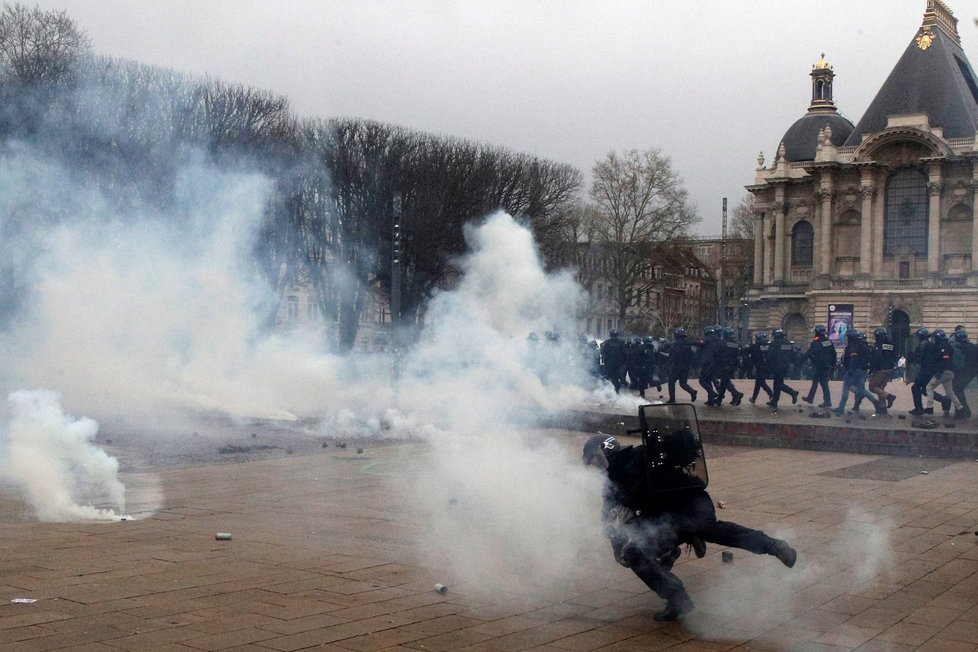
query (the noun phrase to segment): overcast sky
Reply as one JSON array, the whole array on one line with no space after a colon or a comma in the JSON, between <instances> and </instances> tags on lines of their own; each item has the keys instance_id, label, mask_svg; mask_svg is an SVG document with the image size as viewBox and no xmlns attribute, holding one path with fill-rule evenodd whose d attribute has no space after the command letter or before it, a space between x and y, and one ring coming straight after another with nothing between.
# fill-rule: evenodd
<instances>
[{"instance_id":1,"label":"overcast sky","mask_svg":"<svg viewBox=\"0 0 978 652\"><path fill-rule=\"evenodd\" d=\"M488 143L573 165L585 172L611 150L658 147L671 157L703 219L697 230L703 234L720 234L722 197L729 197L731 211L753 181L758 151L763 151L769 165L784 132L808 108L811 86L809 72L823 50L836 72L834 96L841 113L856 123L918 29L927 0L644 0L384 0L39 0L42 9L64 9L90 37L96 52L257 87L288 96L297 115L366 118ZM978 61L978 9L973 1L946 0L958 18L964 49L974 67Z\"/></svg>"}]
</instances>

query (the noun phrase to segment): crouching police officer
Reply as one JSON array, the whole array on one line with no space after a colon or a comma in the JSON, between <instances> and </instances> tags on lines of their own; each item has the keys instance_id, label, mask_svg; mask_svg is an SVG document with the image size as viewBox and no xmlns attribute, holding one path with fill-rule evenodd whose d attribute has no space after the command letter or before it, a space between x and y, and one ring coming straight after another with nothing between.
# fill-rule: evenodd
<instances>
[{"instance_id":1,"label":"crouching police officer","mask_svg":"<svg viewBox=\"0 0 978 652\"><path fill-rule=\"evenodd\" d=\"M705 489L705 460L698 435L693 434L688 426L662 436L645 428L642 446L622 446L614 436L599 434L587 439L583 451L583 464L602 469L606 474L602 514L606 533L610 540L616 561L629 568L654 592L666 601L665 609L653 615L656 620L674 620L693 610L694 604L681 581L671 570L682 543L691 544L700 558L705 554L705 541L743 549L754 553L773 555L790 568L796 563L796 551L785 542L736 523L717 520L712 499ZM640 418L644 423L647 410L663 410L668 406L641 406ZM658 451L649 449L649 442L667 442Z\"/></svg>"}]
</instances>

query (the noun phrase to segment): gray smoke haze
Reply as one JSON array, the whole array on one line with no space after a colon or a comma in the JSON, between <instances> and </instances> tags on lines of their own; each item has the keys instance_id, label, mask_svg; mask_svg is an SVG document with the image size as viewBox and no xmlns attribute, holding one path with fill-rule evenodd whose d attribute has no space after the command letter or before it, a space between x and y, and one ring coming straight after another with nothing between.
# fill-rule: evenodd
<instances>
[{"instance_id":1,"label":"gray smoke haze","mask_svg":"<svg viewBox=\"0 0 978 652\"><path fill-rule=\"evenodd\" d=\"M93 465L83 459L102 452L91 443L99 420L117 419L158 429L170 419L218 415L242 418L320 418L316 436L422 437L433 445L429 472L419 487L418 504L433 513L432 532L453 543L437 561L476 576L490 575L517 557L554 570L577 554L581 545L580 504L596 505L597 480L580 469L579 459L543 437L529 434L535 418L589 403L615 403L632 410L638 399L616 396L606 386L595 389L572 360L576 352L574 312L582 293L568 274L545 274L530 232L506 214L492 215L467 230L470 253L457 263L462 271L457 287L433 298L420 342L403 356L398 383L391 383L389 358L373 355L332 356L322 348L322 337L263 332L257 308L280 300L251 262L250 253L271 188L262 176L225 171L191 157L176 176L173 207L166 212L125 204L75 180L70 171L27 145L11 143L0 158L0 193L4 197L3 232L17 234L4 245L18 277L26 281L25 299L0 335L0 386L16 405L33 395L34 410L10 409L1 426L7 450L29 450L35 456L58 447L76 461L52 457L44 474L19 473L7 464L1 478L22 488L38 518L50 520L109 517L125 508L116 464L110 457L92 481ZM530 348L528 332L559 331L565 336L543 354ZM471 524L444 510L447 492L485 519ZM84 423L85 446L57 447L51 441L77 439L78 423ZM93 484L113 491L92 497L76 489ZM480 551L481 564L473 564L472 551ZM439 490L424 485L437 477Z\"/></svg>"}]
</instances>

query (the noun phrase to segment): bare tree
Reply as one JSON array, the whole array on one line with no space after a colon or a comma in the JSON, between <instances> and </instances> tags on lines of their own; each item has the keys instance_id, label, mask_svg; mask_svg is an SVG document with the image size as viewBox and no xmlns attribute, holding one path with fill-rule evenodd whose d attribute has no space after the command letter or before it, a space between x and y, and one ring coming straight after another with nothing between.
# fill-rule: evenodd
<instances>
[{"instance_id":1,"label":"bare tree","mask_svg":"<svg viewBox=\"0 0 978 652\"><path fill-rule=\"evenodd\" d=\"M36 7L31 9L18 3L13 5L5 4L0 12L0 78L7 81L31 84L64 82L75 74L77 61L90 52L90 41L68 16L66 12L43 11Z\"/></svg>"},{"instance_id":2,"label":"bare tree","mask_svg":"<svg viewBox=\"0 0 978 652\"><path fill-rule=\"evenodd\" d=\"M732 215L732 235L735 237L751 239L755 238L754 212L755 196L751 193L747 193L740 201L734 209Z\"/></svg>"},{"instance_id":3,"label":"bare tree","mask_svg":"<svg viewBox=\"0 0 978 652\"><path fill-rule=\"evenodd\" d=\"M673 170L670 159L654 148L645 151L633 150L609 153L606 158L596 163L592 171L593 181L590 195L597 209L593 212L595 240L608 264L602 275L611 287L619 319L624 324L630 309L641 304L658 284L654 271L653 251L659 245L670 242L687 233L690 226L699 221L680 176Z\"/></svg>"}]
</instances>

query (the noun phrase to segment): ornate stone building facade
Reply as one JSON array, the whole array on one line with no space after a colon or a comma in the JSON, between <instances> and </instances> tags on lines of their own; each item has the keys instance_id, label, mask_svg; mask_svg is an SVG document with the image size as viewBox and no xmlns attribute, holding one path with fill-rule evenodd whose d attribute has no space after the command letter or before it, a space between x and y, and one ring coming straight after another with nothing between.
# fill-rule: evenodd
<instances>
[{"instance_id":1,"label":"ornate stone building facade","mask_svg":"<svg viewBox=\"0 0 978 652\"><path fill-rule=\"evenodd\" d=\"M814 324L827 323L831 307L851 304L852 326L862 330L882 325L890 328L902 349L919 326L951 328L961 323L978 336L978 187L978 79L961 47L956 18L942 0L928 0L922 24L862 118L855 125L838 113L832 97L834 70L823 57L812 69L812 97L807 113L788 129L769 168L759 155L755 183L747 188L756 197L753 287L747 297L751 330L784 327L792 338L803 341Z\"/></svg>"}]
</instances>

